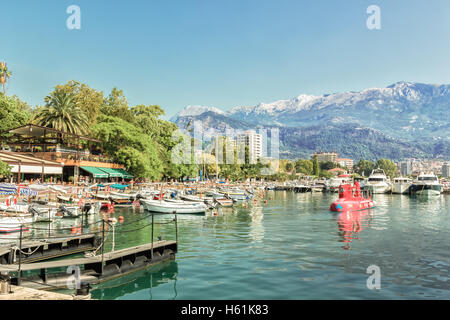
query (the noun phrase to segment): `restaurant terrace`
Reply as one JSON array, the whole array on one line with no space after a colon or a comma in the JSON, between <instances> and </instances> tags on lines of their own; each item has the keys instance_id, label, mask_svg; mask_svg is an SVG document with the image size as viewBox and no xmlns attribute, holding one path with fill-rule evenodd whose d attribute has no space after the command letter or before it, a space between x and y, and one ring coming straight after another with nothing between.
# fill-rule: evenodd
<instances>
[{"instance_id":1,"label":"restaurant terrace","mask_svg":"<svg viewBox=\"0 0 450 320\"><path fill-rule=\"evenodd\" d=\"M111 181L118 182L125 179L131 179L134 177L124 170L124 166L113 162L111 158L105 156L102 147L102 141L83 136L57 130L32 124L28 124L1 133L1 139L2 153L11 156L23 156L43 160L61 165L63 168L60 179L63 181L72 181L77 182L81 180L85 180L89 182ZM38 177L44 179L45 171ZM19 176L18 180L24 179L24 176ZM21 174L26 174L22 170Z\"/></svg>"}]
</instances>

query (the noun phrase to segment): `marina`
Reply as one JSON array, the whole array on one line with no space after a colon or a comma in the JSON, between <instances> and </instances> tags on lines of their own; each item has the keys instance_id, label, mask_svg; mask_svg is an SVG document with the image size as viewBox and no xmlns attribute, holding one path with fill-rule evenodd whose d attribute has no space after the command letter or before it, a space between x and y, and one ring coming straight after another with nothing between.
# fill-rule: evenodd
<instances>
[{"instance_id":1,"label":"marina","mask_svg":"<svg viewBox=\"0 0 450 320\"><path fill-rule=\"evenodd\" d=\"M3 235L0 250L0 271L9 273L11 284L26 288L67 293L66 284L71 275L65 270L72 266L80 266L79 281L92 285L92 297L111 296L103 293L102 288L108 288L108 283L115 283L114 288L128 295L135 295L134 290L124 289L121 280L145 275L158 278L158 272L176 267L177 271L187 261L194 264L207 263L208 259L216 259L221 251L232 260L247 252L246 246L255 243L254 251L249 256L261 254L260 247L266 237L272 239L276 235L285 227L288 239L312 239L317 236L308 232L299 234L292 229L294 225L299 228L296 219L308 217L317 212L319 219L328 226L330 217L337 225L338 240L331 236L346 251L356 249L365 229L371 229L371 220L383 223L384 217L408 210L416 213L418 205L433 217L438 218L448 212L448 195L442 194L428 199L415 194L396 194L393 190L384 194L373 194L371 189L358 184L341 184L337 191L327 188L328 181L303 181L290 184L270 183L245 183L229 185L209 183L168 184L154 183L124 188L121 192L121 197L131 200L130 204L120 206L110 202L111 206L97 211L86 205L101 204L91 187L73 188L72 193L64 186L48 186L49 190L68 190L64 200L79 194L84 195L73 204L81 214L71 219L51 218L34 222L32 214L27 224L18 224L20 233L12 232ZM217 249L214 255L210 250L211 241L219 241L217 245L229 237L231 242L225 246L235 246L232 234L223 235L209 229L215 225L235 230L244 222L245 233L242 252ZM274 270L283 269L282 265L290 254L280 257ZM246 258L241 262L256 270L267 267L255 265ZM206 261L195 259L189 252L208 257ZM277 299L277 293L268 293L264 298ZM268 218L271 223L266 227L276 234L266 233L265 222ZM308 248L308 244L302 241L293 246ZM165 280L180 285L173 276ZM232 193L247 198L238 200L232 197ZM398 240L410 235L398 232ZM195 235L201 232L201 238L193 242ZM223 258L210 263L217 266ZM385 224L380 230L387 230L391 227ZM311 223L312 230L317 227L312 221L303 223ZM225 294L221 299L234 298ZM278 214L280 225L274 219ZM157 283L153 292L159 292ZM52 196L61 199L57 192ZM144 282L153 287L153 282ZM269 252L274 249L270 243ZM309 189L299 189L300 185ZM440 296L439 290L433 294ZM289 224L285 219L292 219ZM269 262L264 258L264 265ZM394 180L394 184L402 181ZM209 195L204 191L207 187Z\"/></svg>"}]
</instances>

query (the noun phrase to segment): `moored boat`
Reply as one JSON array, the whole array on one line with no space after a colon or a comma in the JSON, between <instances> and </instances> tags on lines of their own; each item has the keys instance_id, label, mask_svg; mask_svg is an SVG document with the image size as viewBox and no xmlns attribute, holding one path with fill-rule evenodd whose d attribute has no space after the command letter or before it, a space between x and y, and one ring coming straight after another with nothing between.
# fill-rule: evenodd
<instances>
[{"instance_id":1,"label":"moored boat","mask_svg":"<svg viewBox=\"0 0 450 320\"><path fill-rule=\"evenodd\" d=\"M436 196L440 195L443 191L443 185L439 183L438 177L432 173L421 173L411 186L411 193L416 195L425 196Z\"/></svg>"},{"instance_id":2,"label":"moored boat","mask_svg":"<svg viewBox=\"0 0 450 320\"><path fill-rule=\"evenodd\" d=\"M367 188L373 193L376 194L381 194L390 192L392 187L389 179L386 175L384 170L379 168L373 170L369 177L365 186Z\"/></svg>"},{"instance_id":3,"label":"moored boat","mask_svg":"<svg viewBox=\"0 0 450 320\"><path fill-rule=\"evenodd\" d=\"M412 184L412 180L406 177L396 177L398 178L394 178L392 188L392 193L397 194L403 194L408 193Z\"/></svg>"},{"instance_id":4,"label":"moored boat","mask_svg":"<svg viewBox=\"0 0 450 320\"><path fill-rule=\"evenodd\" d=\"M189 202L185 201L181 202L170 202L162 200L155 200L139 199L144 208L145 209L152 212L165 213L188 214L194 214L205 213L208 207L203 203Z\"/></svg>"}]
</instances>

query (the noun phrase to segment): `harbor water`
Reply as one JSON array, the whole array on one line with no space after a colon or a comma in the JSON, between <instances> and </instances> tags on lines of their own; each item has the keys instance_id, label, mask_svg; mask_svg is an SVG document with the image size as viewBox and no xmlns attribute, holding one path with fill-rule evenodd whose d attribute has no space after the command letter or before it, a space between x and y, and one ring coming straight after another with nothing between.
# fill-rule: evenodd
<instances>
[{"instance_id":1,"label":"harbor water","mask_svg":"<svg viewBox=\"0 0 450 320\"><path fill-rule=\"evenodd\" d=\"M297 193L285 191L267 191L265 197L267 204L261 198L255 203L251 200L246 208L240 203L234 208L220 208L217 215L177 215L179 248L176 259L124 277L93 286L91 298L108 300L117 299L161 300L180 299L389 299L450 299L450 249L448 240L450 236L450 195L442 195L426 199L403 195L375 194L376 209L349 214L329 212L330 203L337 198L337 194L323 193ZM116 208L113 217L123 216L125 223L115 225L114 244L115 250L151 241L151 216L141 208ZM175 239L174 216L170 215L154 215L155 222L169 223L154 226L154 238ZM380 270L380 289L368 287L368 280L373 274L373 265ZM109 238L107 251L111 248L113 241Z\"/></svg>"}]
</instances>

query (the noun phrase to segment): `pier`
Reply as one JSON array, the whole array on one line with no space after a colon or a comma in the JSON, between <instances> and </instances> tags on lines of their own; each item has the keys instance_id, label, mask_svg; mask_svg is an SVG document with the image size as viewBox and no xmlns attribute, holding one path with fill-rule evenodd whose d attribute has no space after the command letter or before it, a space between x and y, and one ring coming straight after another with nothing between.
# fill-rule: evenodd
<instances>
[{"instance_id":1,"label":"pier","mask_svg":"<svg viewBox=\"0 0 450 320\"><path fill-rule=\"evenodd\" d=\"M177 217L167 222L161 222L155 223L153 214L151 214L152 220L145 227L151 227L149 234L151 242L105 253L104 246L106 240L105 233L110 233L104 228L109 222L102 220L101 238L97 233L74 236L62 236L52 240L30 241L22 241L22 234L20 232L19 245L14 244L0 248L0 271L9 284L32 289L43 290L52 290L68 288L70 283L85 284L95 284L117 278L144 269L161 262L175 259L178 247ZM162 240L154 241L154 224L175 223L175 240ZM85 252L84 257L68 257ZM67 257L59 260L54 260L58 257ZM125 230L122 232L131 232L135 230ZM101 253L97 253L101 248ZM11 272L15 276L10 276ZM22 291L24 296L26 291Z\"/></svg>"}]
</instances>

